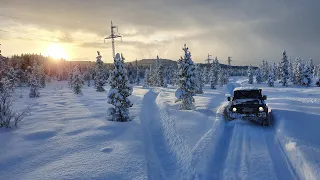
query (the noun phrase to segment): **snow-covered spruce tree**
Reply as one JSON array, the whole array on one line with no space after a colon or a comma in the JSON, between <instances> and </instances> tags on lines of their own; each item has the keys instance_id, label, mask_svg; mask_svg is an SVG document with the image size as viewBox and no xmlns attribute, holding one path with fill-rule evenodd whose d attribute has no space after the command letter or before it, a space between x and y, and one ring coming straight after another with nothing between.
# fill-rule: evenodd
<instances>
[{"instance_id":1,"label":"snow-covered spruce tree","mask_svg":"<svg viewBox=\"0 0 320 180\"><path fill-rule=\"evenodd\" d=\"M72 88L73 76L73 70L69 70L68 77L68 87L71 88Z\"/></svg>"},{"instance_id":2,"label":"snow-covered spruce tree","mask_svg":"<svg viewBox=\"0 0 320 180\"><path fill-rule=\"evenodd\" d=\"M289 78L292 83L294 83L294 66L295 64L291 62L293 61L289 60L289 69L288 67L289 71Z\"/></svg>"},{"instance_id":3,"label":"snow-covered spruce tree","mask_svg":"<svg viewBox=\"0 0 320 180\"><path fill-rule=\"evenodd\" d=\"M220 73L221 70L220 65L220 64L217 57L216 57L214 61L212 62L210 72L210 79L211 89L215 89L218 83L218 77Z\"/></svg>"},{"instance_id":4,"label":"snow-covered spruce tree","mask_svg":"<svg viewBox=\"0 0 320 180\"><path fill-rule=\"evenodd\" d=\"M253 84L253 72L251 64L250 66L249 64L247 73L248 79L248 84Z\"/></svg>"},{"instance_id":5,"label":"snow-covered spruce tree","mask_svg":"<svg viewBox=\"0 0 320 180\"><path fill-rule=\"evenodd\" d=\"M8 81L10 86L11 86L10 89L14 90L15 87L19 84L19 80L17 72L17 70L16 70L12 67L7 67L3 70L4 74L3 72L4 78L5 76Z\"/></svg>"},{"instance_id":6,"label":"snow-covered spruce tree","mask_svg":"<svg viewBox=\"0 0 320 180\"><path fill-rule=\"evenodd\" d=\"M73 71L72 86L72 88L75 94L82 94L81 88L83 87L84 83L83 77L82 76L80 72L78 67L74 67L76 68Z\"/></svg>"},{"instance_id":7,"label":"snow-covered spruce tree","mask_svg":"<svg viewBox=\"0 0 320 180\"><path fill-rule=\"evenodd\" d=\"M203 68L202 75L202 81L205 83L203 84L208 84L210 79L209 76L209 72L207 67L206 66Z\"/></svg>"},{"instance_id":8,"label":"snow-covered spruce tree","mask_svg":"<svg viewBox=\"0 0 320 180\"><path fill-rule=\"evenodd\" d=\"M141 82L140 77L140 72L138 67L137 66L137 71L135 83L137 84L135 85L140 85L140 80Z\"/></svg>"},{"instance_id":9,"label":"snow-covered spruce tree","mask_svg":"<svg viewBox=\"0 0 320 180\"><path fill-rule=\"evenodd\" d=\"M313 64L313 59L309 59L308 63L307 63L309 67L311 72L311 73L312 78L315 70L314 62Z\"/></svg>"},{"instance_id":10,"label":"snow-covered spruce tree","mask_svg":"<svg viewBox=\"0 0 320 180\"><path fill-rule=\"evenodd\" d=\"M293 70L293 83L299 85L301 85L303 77L302 79L302 69L303 71L302 67L303 67L300 57L297 57L294 63Z\"/></svg>"},{"instance_id":11,"label":"snow-covered spruce tree","mask_svg":"<svg viewBox=\"0 0 320 180\"><path fill-rule=\"evenodd\" d=\"M261 69L259 68L257 68L256 73L256 80L257 84L261 84L262 80Z\"/></svg>"},{"instance_id":12,"label":"snow-covered spruce tree","mask_svg":"<svg viewBox=\"0 0 320 180\"><path fill-rule=\"evenodd\" d=\"M263 60L262 59L262 64L260 65L261 75L261 82L264 82L268 80L269 72L269 66L267 61Z\"/></svg>"},{"instance_id":13,"label":"snow-covered spruce tree","mask_svg":"<svg viewBox=\"0 0 320 180\"><path fill-rule=\"evenodd\" d=\"M106 90L102 87L104 86L106 82L104 69L103 65L102 56L101 56L99 51L97 51L98 56L96 58L95 73L94 82L96 90L96 91L101 92L105 91Z\"/></svg>"},{"instance_id":14,"label":"snow-covered spruce tree","mask_svg":"<svg viewBox=\"0 0 320 180\"><path fill-rule=\"evenodd\" d=\"M181 100L180 109L189 110L194 108L193 104L194 100L193 96L195 95L196 86L195 73L195 67L193 62L191 58L191 54L188 47L187 48L186 43L183 48L182 48L184 52L184 57L182 57L178 60L177 65L178 63L178 75L179 79L178 88L175 93L176 98L177 98L176 102L180 102Z\"/></svg>"},{"instance_id":15,"label":"snow-covered spruce tree","mask_svg":"<svg viewBox=\"0 0 320 180\"><path fill-rule=\"evenodd\" d=\"M320 78L320 63L318 66L317 64L317 69L315 74L315 78L316 77Z\"/></svg>"},{"instance_id":16,"label":"snow-covered spruce tree","mask_svg":"<svg viewBox=\"0 0 320 180\"><path fill-rule=\"evenodd\" d=\"M146 69L144 77L144 82L143 87L150 87L150 81L149 83L150 79L150 74L149 69Z\"/></svg>"},{"instance_id":17,"label":"snow-covered spruce tree","mask_svg":"<svg viewBox=\"0 0 320 180\"><path fill-rule=\"evenodd\" d=\"M316 79L316 84L319 88L320 86L320 66L319 64L316 68L316 71L315 76L317 80Z\"/></svg>"},{"instance_id":18,"label":"snow-covered spruce tree","mask_svg":"<svg viewBox=\"0 0 320 180\"><path fill-rule=\"evenodd\" d=\"M29 97L32 98L39 97L40 95L39 88L41 87L40 82L39 66L38 66L36 62L35 61L32 68L32 72L31 72L29 81L30 87Z\"/></svg>"},{"instance_id":19,"label":"snow-covered spruce tree","mask_svg":"<svg viewBox=\"0 0 320 180\"><path fill-rule=\"evenodd\" d=\"M89 70L86 72L85 71L84 80L87 81L87 86L90 87L91 83L91 74Z\"/></svg>"},{"instance_id":20,"label":"snow-covered spruce tree","mask_svg":"<svg viewBox=\"0 0 320 180\"><path fill-rule=\"evenodd\" d=\"M277 65L276 78L276 80L280 80L281 82L281 62L278 62Z\"/></svg>"},{"instance_id":21,"label":"snow-covered spruce tree","mask_svg":"<svg viewBox=\"0 0 320 180\"><path fill-rule=\"evenodd\" d=\"M132 63L128 63L127 66L126 70L127 68L127 74L129 81L130 84L134 84L135 82L135 76L136 74L135 69Z\"/></svg>"},{"instance_id":22,"label":"snow-covered spruce tree","mask_svg":"<svg viewBox=\"0 0 320 180\"><path fill-rule=\"evenodd\" d=\"M268 86L270 87L274 87L275 75L275 73L274 73L276 69L275 65L275 63L271 68L269 72L268 79Z\"/></svg>"},{"instance_id":23,"label":"snow-covered spruce tree","mask_svg":"<svg viewBox=\"0 0 320 180\"><path fill-rule=\"evenodd\" d=\"M282 60L280 65L281 69L280 67L281 75L281 82L282 86L288 86L289 72L289 63L286 52L287 51L283 51L283 55Z\"/></svg>"},{"instance_id":24,"label":"snow-covered spruce tree","mask_svg":"<svg viewBox=\"0 0 320 180\"><path fill-rule=\"evenodd\" d=\"M179 82L178 71L177 70L173 70L172 75L171 85L174 86L176 86Z\"/></svg>"},{"instance_id":25,"label":"snow-covered spruce tree","mask_svg":"<svg viewBox=\"0 0 320 180\"><path fill-rule=\"evenodd\" d=\"M224 72L225 70L224 69L220 69L218 73L218 83L220 86L221 88L223 86L224 82Z\"/></svg>"},{"instance_id":26,"label":"snow-covered spruce tree","mask_svg":"<svg viewBox=\"0 0 320 180\"><path fill-rule=\"evenodd\" d=\"M43 66L39 66L39 70L40 82L40 87L43 88L46 86L46 74L45 74Z\"/></svg>"},{"instance_id":27,"label":"snow-covered spruce tree","mask_svg":"<svg viewBox=\"0 0 320 180\"><path fill-rule=\"evenodd\" d=\"M155 69L156 66L155 64L155 67L152 67L150 64L150 68L149 71L150 77L149 82L150 82L149 86L157 86L157 75L156 68Z\"/></svg>"},{"instance_id":28,"label":"snow-covered spruce tree","mask_svg":"<svg viewBox=\"0 0 320 180\"><path fill-rule=\"evenodd\" d=\"M156 68L156 75L157 73L156 78L156 86L159 87L166 87L164 80L165 80L164 72L164 68L162 64L158 64L158 66Z\"/></svg>"},{"instance_id":29,"label":"snow-covered spruce tree","mask_svg":"<svg viewBox=\"0 0 320 180\"><path fill-rule=\"evenodd\" d=\"M201 69L200 64L196 64L195 69L196 89L196 93L199 94L203 94L203 89L204 83L202 77L202 73Z\"/></svg>"},{"instance_id":30,"label":"snow-covered spruce tree","mask_svg":"<svg viewBox=\"0 0 320 180\"><path fill-rule=\"evenodd\" d=\"M230 69L227 69L224 71L223 82L224 85L228 83L229 81L230 74L229 73Z\"/></svg>"},{"instance_id":31,"label":"snow-covered spruce tree","mask_svg":"<svg viewBox=\"0 0 320 180\"><path fill-rule=\"evenodd\" d=\"M124 60L123 56L118 53L117 53L114 60L114 69L110 75L109 82L109 83L111 87L108 94L108 103L113 105L114 107L108 109L108 117L109 115L111 121L116 121L125 122L130 120L129 117L129 108L132 107L132 104L128 98L132 93L132 89L129 85L127 73L127 71L124 65Z\"/></svg>"},{"instance_id":32,"label":"snow-covered spruce tree","mask_svg":"<svg viewBox=\"0 0 320 180\"><path fill-rule=\"evenodd\" d=\"M165 75L166 83L172 85L173 84L172 81L173 74L175 69L174 70L174 65L172 64L166 67L168 68L165 68Z\"/></svg>"},{"instance_id":33,"label":"snow-covered spruce tree","mask_svg":"<svg viewBox=\"0 0 320 180\"><path fill-rule=\"evenodd\" d=\"M313 73L313 77L318 77L318 74L320 70L320 64L316 66L315 67Z\"/></svg>"},{"instance_id":34,"label":"snow-covered spruce tree","mask_svg":"<svg viewBox=\"0 0 320 180\"><path fill-rule=\"evenodd\" d=\"M311 69L310 64L306 64L308 65L305 65L302 73L302 80L301 84L307 87L311 85L312 81L312 73Z\"/></svg>"}]
</instances>

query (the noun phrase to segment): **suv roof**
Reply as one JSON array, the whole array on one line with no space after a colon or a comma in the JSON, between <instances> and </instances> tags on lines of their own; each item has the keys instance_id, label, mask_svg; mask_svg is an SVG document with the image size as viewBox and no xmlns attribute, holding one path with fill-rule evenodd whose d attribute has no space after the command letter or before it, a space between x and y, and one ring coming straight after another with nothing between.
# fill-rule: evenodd
<instances>
[{"instance_id":1,"label":"suv roof","mask_svg":"<svg viewBox=\"0 0 320 180\"><path fill-rule=\"evenodd\" d=\"M251 87L238 87L233 90L235 91L243 91L246 90L244 91L257 90L261 90L259 88Z\"/></svg>"}]
</instances>

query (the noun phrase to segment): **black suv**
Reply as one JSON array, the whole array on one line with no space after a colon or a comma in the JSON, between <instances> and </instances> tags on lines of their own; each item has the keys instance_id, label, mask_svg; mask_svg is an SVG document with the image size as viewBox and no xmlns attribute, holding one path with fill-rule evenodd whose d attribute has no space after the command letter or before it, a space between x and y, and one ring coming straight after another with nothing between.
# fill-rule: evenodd
<instances>
[{"instance_id":1,"label":"black suv","mask_svg":"<svg viewBox=\"0 0 320 180\"><path fill-rule=\"evenodd\" d=\"M260 89L248 87L239 87L234 89L232 97L228 97L228 101L230 101L226 109L226 114L229 120L240 119L245 119L257 122L258 123L263 126L268 126L270 122L269 121L268 107L266 105L265 101L267 98L266 96L262 96L262 90Z\"/></svg>"}]
</instances>

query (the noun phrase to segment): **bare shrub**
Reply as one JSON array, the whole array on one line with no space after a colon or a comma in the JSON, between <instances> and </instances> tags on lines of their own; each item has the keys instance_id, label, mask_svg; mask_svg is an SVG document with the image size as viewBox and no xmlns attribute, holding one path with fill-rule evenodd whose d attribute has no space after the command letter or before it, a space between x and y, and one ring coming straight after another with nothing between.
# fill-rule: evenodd
<instances>
[{"instance_id":1,"label":"bare shrub","mask_svg":"<svg viewBox=\"0 0 320 180\"><path fill-rule=\"evenodd\" d=\"M26 116L30 109L30 106L25 109L20 111L15 111L13 110L13 106L14 100L12 96L12 90L10 86L10 82L5 78L2 78L0 84L0 129L1 127L10 128L17 127L19 122L21 122L25 116Z\"/></svg>"}]
</instances>

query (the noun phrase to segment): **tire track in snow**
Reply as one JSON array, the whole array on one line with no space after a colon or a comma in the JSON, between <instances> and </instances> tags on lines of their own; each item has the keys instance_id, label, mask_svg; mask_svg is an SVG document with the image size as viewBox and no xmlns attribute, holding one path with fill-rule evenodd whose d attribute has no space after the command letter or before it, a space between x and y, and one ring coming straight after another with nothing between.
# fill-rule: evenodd
<instances>
[{"instance_id":1,"label":"tire track in snow","mask_svg":"<svg viewBox=\"0 0 320 180\"><path fill-rule=\"evenodd\" d=\"M144 97L142 101L142 108L140 116L145 138L146 153L148 174L148 179L156 180L169 179L174 179L176 171L176 159L174 155L168 146L168 139L165 139L164 131L161 122L159 110L155 102L158 94L150 90Z\"/></svg>"},{"instance_id":2,"label":"tire track in snow","mask_svg":"<svg viewBox=\"0 0 320 180\"><path fill-rule=\"evenodd\" d=\"M275 171L277 175L278 179L298 179L296 173L294 169L290 163L287 156L284 151L278 139L275 134L274 130L269 128L265 129L266 128L263 128L263 132L265 135L265 139L269 153L273 163Z\"/></svg>"},{"instance_id":3,"label":"tire track in snow","mask_svg":"<svg viewBox=\"0 0 320 180\"><path fill-rule=\"evenodd\" d=\"M245 124L241 123L237 123L234 127L232 138L228 154L226 161L226 166L223 173L223 179L276 179L278 178L274 168L274 165L270 156L270 153L265 140L265 135L260 126Z\"/></svg>"}]
</instances>

